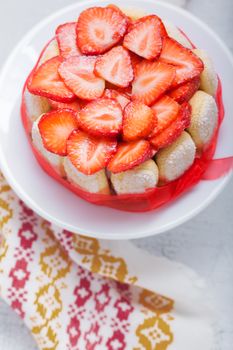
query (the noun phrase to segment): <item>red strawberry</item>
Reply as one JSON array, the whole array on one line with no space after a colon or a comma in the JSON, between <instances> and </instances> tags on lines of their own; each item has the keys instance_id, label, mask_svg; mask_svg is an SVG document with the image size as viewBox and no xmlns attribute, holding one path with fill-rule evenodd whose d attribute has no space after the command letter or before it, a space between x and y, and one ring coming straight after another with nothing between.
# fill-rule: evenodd
<instances>
[{"instance_id":1,"label":"red strawberry","mask_svg":"<svg viewBox=\"0 0 233 350\"><path fill-rule=\"evenodd\" d=\"M176 118L180 108L180 105L170 97L166 95L162 97L153 105L151 107L154 111L156 115L158 122L152 133L149 137L153 137L157 135L171 124L175 118Z\"/></svg>"},{"instance_id":2,"label":"red strawberry","mask_svg":"<svg viewBox=\"0 0 233 350\"><path fill-rule=\"evenodd\" d=\"M166 29L162 21L158 16L154 15L148 15L143 17L142 17L138 19L135 21L131 21L131 23L129 25L129 30L131 30L136 27L137 24L143 22L144 22L149 19L155 19L159 25L160 33L162 37L163 38L167 36L168 36Z\"/></svg>"},{"instance_id":3,"label":"red strawberry","mask_svg":"<svg viewBox=\"0 0 233 350\"><path fill-rule=\"evenodd\" d=\"M104 53L118 43L124 35L127 29L128 23L127 17L123 15L118 11L112 8L93 7L86 10L81 13L78 19L76 30L77 34L77 38L78 46L83 54L92 55Z\"/></svg>"},{"instance_id":4,"label":"red strawberry","mask_svg":"<svg viewBox=\"0 0 233 350\"><path fill-rule=\"evenodd\" d=\"M200 75L200 74L204 68L203 62L193 53L190 49L186 48L172 38L166 37L163 41L163 46L160 57L160 61L173 65L176 69L176 76L172 86L176 86L192 79Z\"/></svg>"},{"instance_id":5,"label":"red strawberry","mask_svg":"<svg viewBox=\"0 0 233 350\"><path fill-rule=\"evenodd\" d=\"M104 168L108 163L113 154L116 152L117 142L112 140L104 139L98 139L94 137L89 135L84 132L76 130L70 136L67 142L67 148L68 156L70 160L77 169L81 172L87 175L91 175Z\"/></svg>"},{"instance_id":6,"label":"red strawberry","mask_svg":"<svg viewBox=\"0 0 233 350\"><path fill-rule=\"evenodd\" d=\"M49 102L52 108L52 109L56 110L61 109L70 109L75 111L79 111L80 110L80 106L78 101L70 102L72 103L67 103L57 102L50 99Z\"/></svg>"},{"instance_id":7,"label":"red strawberry","mask_svg":"<svg viewBox=\"0 0 233 350\"><path fill-rule=\"evenodd\" d=\"M140 102L130 102L126 107L124 111L123 124L123 137L125 141L132 141L147 137L151 133L157 122L157 119L153 110L149 107Z\"/></svg>"},{"instance_id":8,"label":"red strawberry","mask_svg":"<svg viewBox=\"0 0 233 350\"><path fill-rule=\"evenodd\" d=\"M78 116L79 123L82 129L87 132L95 136L115 136L121 131L122 127L122 110L119 104L116 100L104 98L101 98L87 104L79 113Z\"/></svg>"},{"instance_id":9,"label":"red strawberry","mask_svg":"<svg viewBox=\"0 0 233 350\"><path fill-rule=\"evenodd\" d=\"M173 89L168 93L170 97L171 97L176 101L181 104L181 103L189 101L194 94L199 88L200 84L200 77L198 76L195 78L194 78L190 81L180 85L177 87Z\"/></svg>"},{"instance_id":10,"label":"red strawberry","mask_svg":"<svg viewBox=\"0 0 233 350\"><path fill-rule=\"evenodd\" d=\"M40 65L38 69L33 73L28 82L28 89L31 93L49 98L59 102L70 102L74 100L75 96L73 92L65 85L58 73L58 68L63 60L59 55L55 57L50 59L41 65Z\"/></svg>"},{"instance_id":11,"label":"red strawberry","mask_svg":"<svg viewBox=\"0 0 233 350\"><path fill-rule=\"evenodd\" d=\"M145 60L136 66L135 78L132 84L132 99L139 101L147 105L153 104L158 98L168 90L171 86L175 76L175 69L171 66L164 63L158 62L149 62Z\"/></svg>"},{"instance_id":12,"label":"red strawberry","mask_svg":"<svg viewBox=\"0 0 233 350\"><path fill-rule=\"evenodd\" d=\"M134 53L130 51L129 52L131 60L131 64L134 72L134 74L136 70L136 66L140 63L141 63L143 59L141 59L143 58Z\"/></svg>"},{"instance_id":13,"label":"red strawberry","mask_svg":"<svg viewBox=\"0 0 233 350\"><path fill-rule=\"evenodd\" d=\"M133 74L133 69L131 64L131 60L128 51L121 46L117 46L112 49L101 57L97 58L95 66L95 73L99 76L111 83L119 87L127 87L133 79L134 75Z\"/></svg>"},{"instance_id":14,"label":"red strawberry","mask_svg":"<svg viewBox=\"0 0 233 350\"><path fill-rule=\"evenodd\" d=\"M152 157L152 152L149 141L143 140L138 140L140 141L128 142L130 143L124 142L120 144L119 145L116 154L112 157L108 165L108 170L112 172L113 173L117 173L125 171L130 169L142 163L148 159Z\"/></svg>"},{"instance_id":15,"label":"red strawberry","mask_svg":"<svg viewBox=\"0 0 233 350\"><path fill-rule=\"evenodd\" d=\"M68 138L72 131L78 128L78 124L76 115L73 111L62 109L64 110L59 110L46 113L41 118L38 124L39 129L42 139L45 148L49 151L56 154L63 156L67 155L66 143Z\"/></svg>"},{"instance_id":16,"label":"red strawberry","mask_svg":"<svg viewBox=\"0 0 233 350\"><path fill-rule=\"evenodd\" d=\"M61 56L65 58L66 58L70 56L74 56L81 55L81 53L77 46L76 35L76 24L77 23L74 22L70 23L66 23L62 25L58 26L58 27L56 31L56 37L58 44Z\"/></svg>"},{"instance_id":17,"label":"red strawberry","mask_svg":"<svg viewBox=\"0 0 233 350\"><path fill-rule=\"evenodd\" d=\"M160 28L160 22L157 16L149 16L140 20L134 24L132 29L128 33L125 37L123 42L123 46L142 57L143 57L149 60L154 59L158 57L161 51L162 47L162 38Z\"/></svg>"},{"instance_id":18,"label":"red strawberry","mask_svg":"<svg viewBox=\"0 0 233 350\"><path fill-rule=\"evenodd\" d=\"M150 142L152 146L155 150L166 147L173 143L181 134L185 129L189 127L191 119L191 106L187 103L186 102L181 105L180 110L176 119L165 129L160 133L154 137L150 139Z\"/></svg>"},{"instance_id":19,"label":"red strawberry","mask_svg":"<svg viewBox=\"0 0 233 350\"><path fill-rule=\"evenodd\" d=\"M105 86L105 81L97 76L93 73L96 60L96 58L94 57L78 56L71 56L64 61L59 67L59 73L67 86L73 91L75 95L82 99L91 100L100 97L103 93Z\"/></svg>"},{"instance_id":20,"label":"red strawberry","mask_svg":"<svg viewBox=\"0 0 233 350\"><path fill-rule=\"evenodd\" d=\"M105 7L110 8L116 11L122 15L123 16L127 18L128 24L129 25L132 21L132 19L125 14L119 7L113 4L110 4Z\"/></svg>"},{"instance_id":21,"label":"red strawberry","mask_svg":"<svg viewBox=\"0 0 233 350\"><path fill-rule=\"evenodd\" d=\"M130 101L129 97L126 94L118 92L117 90L110 89L106 89L103 95L104 98L114 99L121 105L122 111L125 107Z\"/></svg>"},{"instance_id":22,"label":"red strawberry","mask_svg":"<svg viewBox=\"0 0 233 350\"><path fill-rule=\"evenodd\" d=\"M128 87L124 88L121 88L114 85L110 83L109 84L106 80L105 86L106 90L104 91L109 90L111 90L119 92L119 93L127 96L127 98L131 99L132 89L131 83Z\"/></svg>"}]
</instances>

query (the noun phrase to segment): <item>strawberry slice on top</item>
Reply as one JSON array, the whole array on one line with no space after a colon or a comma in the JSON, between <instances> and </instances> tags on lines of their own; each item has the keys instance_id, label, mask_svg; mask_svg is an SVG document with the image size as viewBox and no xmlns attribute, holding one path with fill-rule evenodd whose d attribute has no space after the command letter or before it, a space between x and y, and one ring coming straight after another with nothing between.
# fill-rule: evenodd
<instances>
[{"instance_id":1,"label":"strawberry slice on top","mask_svg":"<svg viewBox=\"0 0 233 350\"><path fill-rule=\"evenodd\" d=\"M104 168L108 163L113 154L116 152L117 143L116 141L103 138L96 138L87 134L83 131L75 130L70 136L67 142L67 147L68 157L74 166L81 172L87 175L91 175Z\"/></svg>"},{"instance_id":2,"label":"strawberry slice on top","mask_svg":"<svg viewBox=\"0 0 233 350\"><path fill-rule=\"evenodd\" d=\"M188 102L194 94L199 88L200 84L200 77L198 76L187 82L182 84L171 90L168 94L171 97L180 104L184 102Z\"/></svg>"},{"instance_id":3,"label":"strawberry slice on top","mask_svg":"<svg viewBox=\"0 0 233 350\"><path fill-rule=\"evenodd\" d=\"M129 52L131 60L131 64L133 68L134 73L135 73L136 67L138 64L142 62L143 58L134 53L130 51Z\"/></svg>"},{"instance_id":4,"label":"strawberry slice on top","mask_svg":"<svg viewBox=\"0 0 233 350\"><path fill-rule=\"evenodd\" d=\"M50 99L49 100L49 101L51 108L55 110L62 109L70 109L77 112L78 111L80 110L80 105L78 101L70 102L72 103L67 103L57 102Z\"/></svg>"},{"instance_id":5,"label":"strawberry slice on top","mask_svg":"<svg viewBox=\"0 0 233 350\"><path fill-rule=\"evenodd\" d=\"M150 136L151 137L153 137L157 135L171 124L177 116L180 108L180 105L170 97L166 95L164 95L153 105L151 107L154 111L156 115L157 119L157 124L156 126L153 130Z\"/></svg>"},{"instance_id":6,"label":"strawberry slice on top","mask_svg":"<svg viewBox=\"0 0 233 350\"><path fill-rule=\"evenodd\" d=\"M157 122L157 119L154 111L149 107L140 102L130 102L126 107L124 111L123 124L123 137L125 141L133 141L138 140L142 138L145 138L150 135L150 134L155 127Z\"/></svg>"},{"instance_id":7,"label":"strawberry slice on top","mask_svg":"<svg viewBox=\"0 0 233 350\"><path fill-rule=\"evenodd\" d=\"M95 66L95 73L107 81L119 87L127 87L133 79L134 77L130 56L127 50L121 46L118 46L113 48L102 56L97 58Z\"/></svg>"},{"instance_id":8,"label":"strawberry slice on top","mask_svg":"<svg viewBox=\"0 0 233 350\"><path fill-rule=\"evenodd\" d=\"M138 165L151 158L152 154L152 150L149 142L145 140L138 140L140 141L128 142L123 142L118 145L117 151L110 161L107 168L113 173L117 173L125 171L130 169Z\"/></svg>"},{"instance_id":9,"label":"strawberry slice on top","mask_svg":"<svg viewBox=\"0 0 233 350\"><path fill-rule=\"evenodd\" d=\"M82 55L77 45L76 34L76 22L72 22L70 23L66 23L59 26L58 27L56 31L56 37L58 44L60 53L62 57L66 58L70 56Z\"/></svg>"},{"instance_id":10,"label":"strawberry slice on top","mask_svg":"<svg viewBox=\"0 0 233 350\"><path fill-rule=\"evenodd\" d=\"M127 18L128 24L129 25L131 23L132 19L128 16L117 6L113 4L110 4L105 7L110 8L118 12L123 16Z\"/></svg>"},{"instance_id":11,"label":"strawberry slice on top","mask_svg":"<svg viewBox=\"0 0 233 350\"><path fill-rule=\"evenodd\" d=\"M30 93L46 97L58 102L68 102L68 103L72 101L76 98L74 93L66 86L58 73L58 68L63 61L62 57L58 56L52 58L45 62L36 69L33 73L29 79L27 87Z\"/></svg>"},{"instance_id":12,"label":"strawberry slice on top","mask_svg":"<svg viewBox=\"0 0 233 350\"><path fill-rule=\"evenodd\" d=\"M122 14L118 11L112 8L92 7L82 12L79 16L76 29L78 46L82 53L88 55L92 55L101 54L105 52L111 48L119 42L126 32L128 26L128 22L127 17Z\"/></svg>"},{"instance_id":13,"label":"strawberry slice on top","mask_svg":"<svg viewBox=\"0 0 233 350\"><path fill-rule=\"evenodd\" d=\"M147 105L151 105L163 94L172 86L173 81L175 77L175 69L170 65L160 62L150 62L145 60L136 66L134 82L132 84L132 99L143 103Z\"/></svg>"},{"instance_id":14,"label":"strawberry slice on top","mask_svg":"<svg viewBox=\"0 0 233 350\"><path fill-rule=\"evenodd\" d=\"M202 60L193 53L190 49L186 48L179 43L175 40L169 37L165 37L163 41L163 45L160 57L160 61L174 66L176 70L176 76L173 83L173 87L188 81L200 75L204 68Z\"/></svg>"},{"instance_id":15,"label":"strawberry slice on top","mask_svg":"<svg viewBox=\"0 0 233 350\"><path fill-rule=\"evenodd\" d=\"M123 45L125 47L136 54L149 60L156 59L159 55L161 51L162 47L162 38L160 28L160 22L157 16L148 16L143 19L141 19L133 25L132 29L130 30L124 38Z\"/></svg>"},{"instance_id":16,"label":"strawberry slice on top","mask_svg":"<svg viewBox=\"0 0 233 350\"><path fill-rule=\"evenodd\" d=\"M82 99L88 100L92 100L99 97L103 94L105 86L105 81L101 78L98 77L93 73L96 60L96 57L78 56L69 57L61 63L58 70L60 75L66 84L73 93L77 96Z\"/></svg>"},{"instance_id":17,"label":"strawberry slice on top","mask_svg":"<svg viewBox=\"0 0 233 350\"><path fill-rule=\"evenodd\" d=\"M122 128L122 110L120 104L116 100L104 98L100 98L89 103L79 112L78 117L80 127L85 131L92 135L97 136L114 136L118 135Z\"/></svg>"},{"instance_id":18,"label":"strawberry slice on top","mask_svg":"<svg viewBox=\"0 0 233 350\"><path fill-rule=\"evenodd\" d=\"M186 102L181 105L181 106L177 116L171 124L160 133L149 140L152 146L156 151L160 149L168 146L174 142L181 134L184 130L190 126L191 118L191 106Z\"/></svg>"},{"instance_id":19,"label":"strawberry slice on top","mask_svg":"<svg viewBox=\"0 0 233 350\"><path fill-rule=\"evenodd\" d=\"M161 18L153 14L154 15L149 15L136 19L138 20L132 21L129 25L128 31L129 29L129 31L136 27L138 23L145 22L147 20L152 19L156 20L156 21L159 26L160 33L162 37L163 38L168 36L166 29Z\"/></svg>"},{"instance_id":20,"label":"strawberry slice on top","mask_svg":"<svg viewBox=\"0 0 233 350\"><path fill-rule=\"evenodd\" d=\"M115 99L120 105L122 109L123 110L130 101L129 96L116 90L112 89L105 89L103 96L104 98Z\"/></svg>"},{"instance_id":21,"label":"strawberry slice on top","mask_svg":"<svg viewBox=\"0 0 233 350\"><path fill-rule=\"evenodd\" d=\"M78 128L78 123L76 113L70 110L62 110L52 111L47 113L42 116L38 124L39 131L45 148L49 151L53 153L57 154L64 157L67 153L67 149L66 144L68 138L72 131Z\"/></svg>"}]
</instances>

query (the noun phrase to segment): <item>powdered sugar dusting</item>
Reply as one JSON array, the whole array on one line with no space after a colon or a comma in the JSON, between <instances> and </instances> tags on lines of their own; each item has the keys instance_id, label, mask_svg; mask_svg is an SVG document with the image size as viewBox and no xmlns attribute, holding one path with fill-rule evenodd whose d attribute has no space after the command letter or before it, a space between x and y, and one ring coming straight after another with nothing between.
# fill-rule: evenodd
<instances>
[{"instance_id":1,"label":"powdered sugar dusting","mask_svg":"<svg viewBox=\"0 0 233 350\"><path fill-rule=\"evenodd\" d=\"M148 160L142 164L133 168L133 169L123 172L115 174L111 174L111 179L113 186L115 190L118 194L129 193L143 193L147 189L155 187L158 181L158 168L153 160Z\"/></svg>"},{"instance_id":2,"label":"powdered sugar dusting","mask_svg":"<svg viewBox=\"0 0 233 350\"><path fill-rule=\"evenodd\" d=\"M218 78L216 73L214 67L213 63L211 59L208 55L206 51L200 49L196 49L192 51L200 58L201 58L204 64L204 69L200 76L200 81L201 81L200 85L200 89L213 96L215 96L217 90L218 82Z\"/></svg>"},{"instance_id":3,"label":"powdered sugar dusting","mask_svg":"<svg viewBox=\"0 0 233 350\"><path fill-rule=\"evenodd\" d=\"M68 157L65 157L64 162L64 167L65 171L68 181L75 185L77 185L91 193L98 193L103 192L108 190L108 183L106 175L104 170L100 170L100 171L92 175L86 175L77 170L73 164L71 162Z\"/></svg>"},{"instance_id":4,"label":"powdered sugar dusting","mask_svg":"<svg viewBox=\"0 0 233 350\"><path fill-rule=\"evenodd\" d=\"M188 129L194 141L198 148L202 148L209 143L213 135L217 125L218 112L216 102L212 96L202 91L198 91L192 98L190 102L192 109L191 125Z\"/></svg>"},{"instance_id":5,"label":"powdered sugar dusting","mask_svg":"<svg viewBox=\"0 0 233 350\"><path fill-rule=\"evenodd\" d=\"M176 179L182 175L193 163L195 156L196 151L194 142L190 136L187 132L183 132L181 136L170 146L158 152L156 156L156 161L159 168L159 174L160 180L172 181Z\"/></svg>"}]
</instances>

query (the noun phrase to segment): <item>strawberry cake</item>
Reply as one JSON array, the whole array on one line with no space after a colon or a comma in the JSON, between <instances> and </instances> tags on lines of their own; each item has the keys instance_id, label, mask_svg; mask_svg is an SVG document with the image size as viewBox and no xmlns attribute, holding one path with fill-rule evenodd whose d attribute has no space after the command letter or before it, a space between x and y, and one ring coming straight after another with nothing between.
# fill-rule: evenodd
<instances>
[{"instance_id":1,"label":"strawberry cake","mask_svg":"<svg viewBox=\"0 0 233 350\"><path fill-rule=\"evenodd\" d=\"M37 63L27 79L23 93L22 108L22 120L34 152L42 167L52 176L83 198L95 203L114 206L108 203L113 199L115 204L118 198L134 201L135 195L144 194L136 198L145 201L147 193L153 193L153 197L160 194L154 190L164 188L184 177L211 144L218 130L219 109L216 101L218 78L210 58L204 50L195 48L184 33L172 24L160 18L155 14L133 17L114 5L88 8L79 15L76 22L61 24L56 30L55 35L43 50ZM100 195L100 200L93 200L95 195Z\"/></svg>"}]
</instances>

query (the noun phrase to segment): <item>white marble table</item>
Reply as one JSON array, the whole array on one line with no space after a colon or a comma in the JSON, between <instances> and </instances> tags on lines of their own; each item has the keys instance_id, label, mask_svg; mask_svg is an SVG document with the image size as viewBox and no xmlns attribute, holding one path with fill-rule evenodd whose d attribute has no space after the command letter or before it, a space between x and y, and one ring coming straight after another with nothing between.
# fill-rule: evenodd
<instances>
[{"instance_id":1,"label":"white marble table","mask_svg":"<svg viewBox=\"0 0 233 350\"><path fill-rule=\"evenodd\" d=\"M232 350L233 346L233 241L233 217L232 213L233 193L233 180L231 182L217 200L198 216L182 226L165 234L154 237L136 241L137 245L146 249L153 254L161 255L185 263L194 269L206 279L215 294L218 306L219 314L218 330L220 342L217 350ZM57 9L74 2L74 0L42 0L38 1L26 0L19 1L15 0L0 1L0 40L1 44L0 57L0 65L2 64L18 40L37 22ZM178 0L186 8L209 24L224 40L233 52L233 24L232 20L233 10L233 0L213 0L209 1L197 0ZM36 346L28 331L14 313L5 305L0 302L0 350L34 350Z\"/></svg>"}]
</instances>

